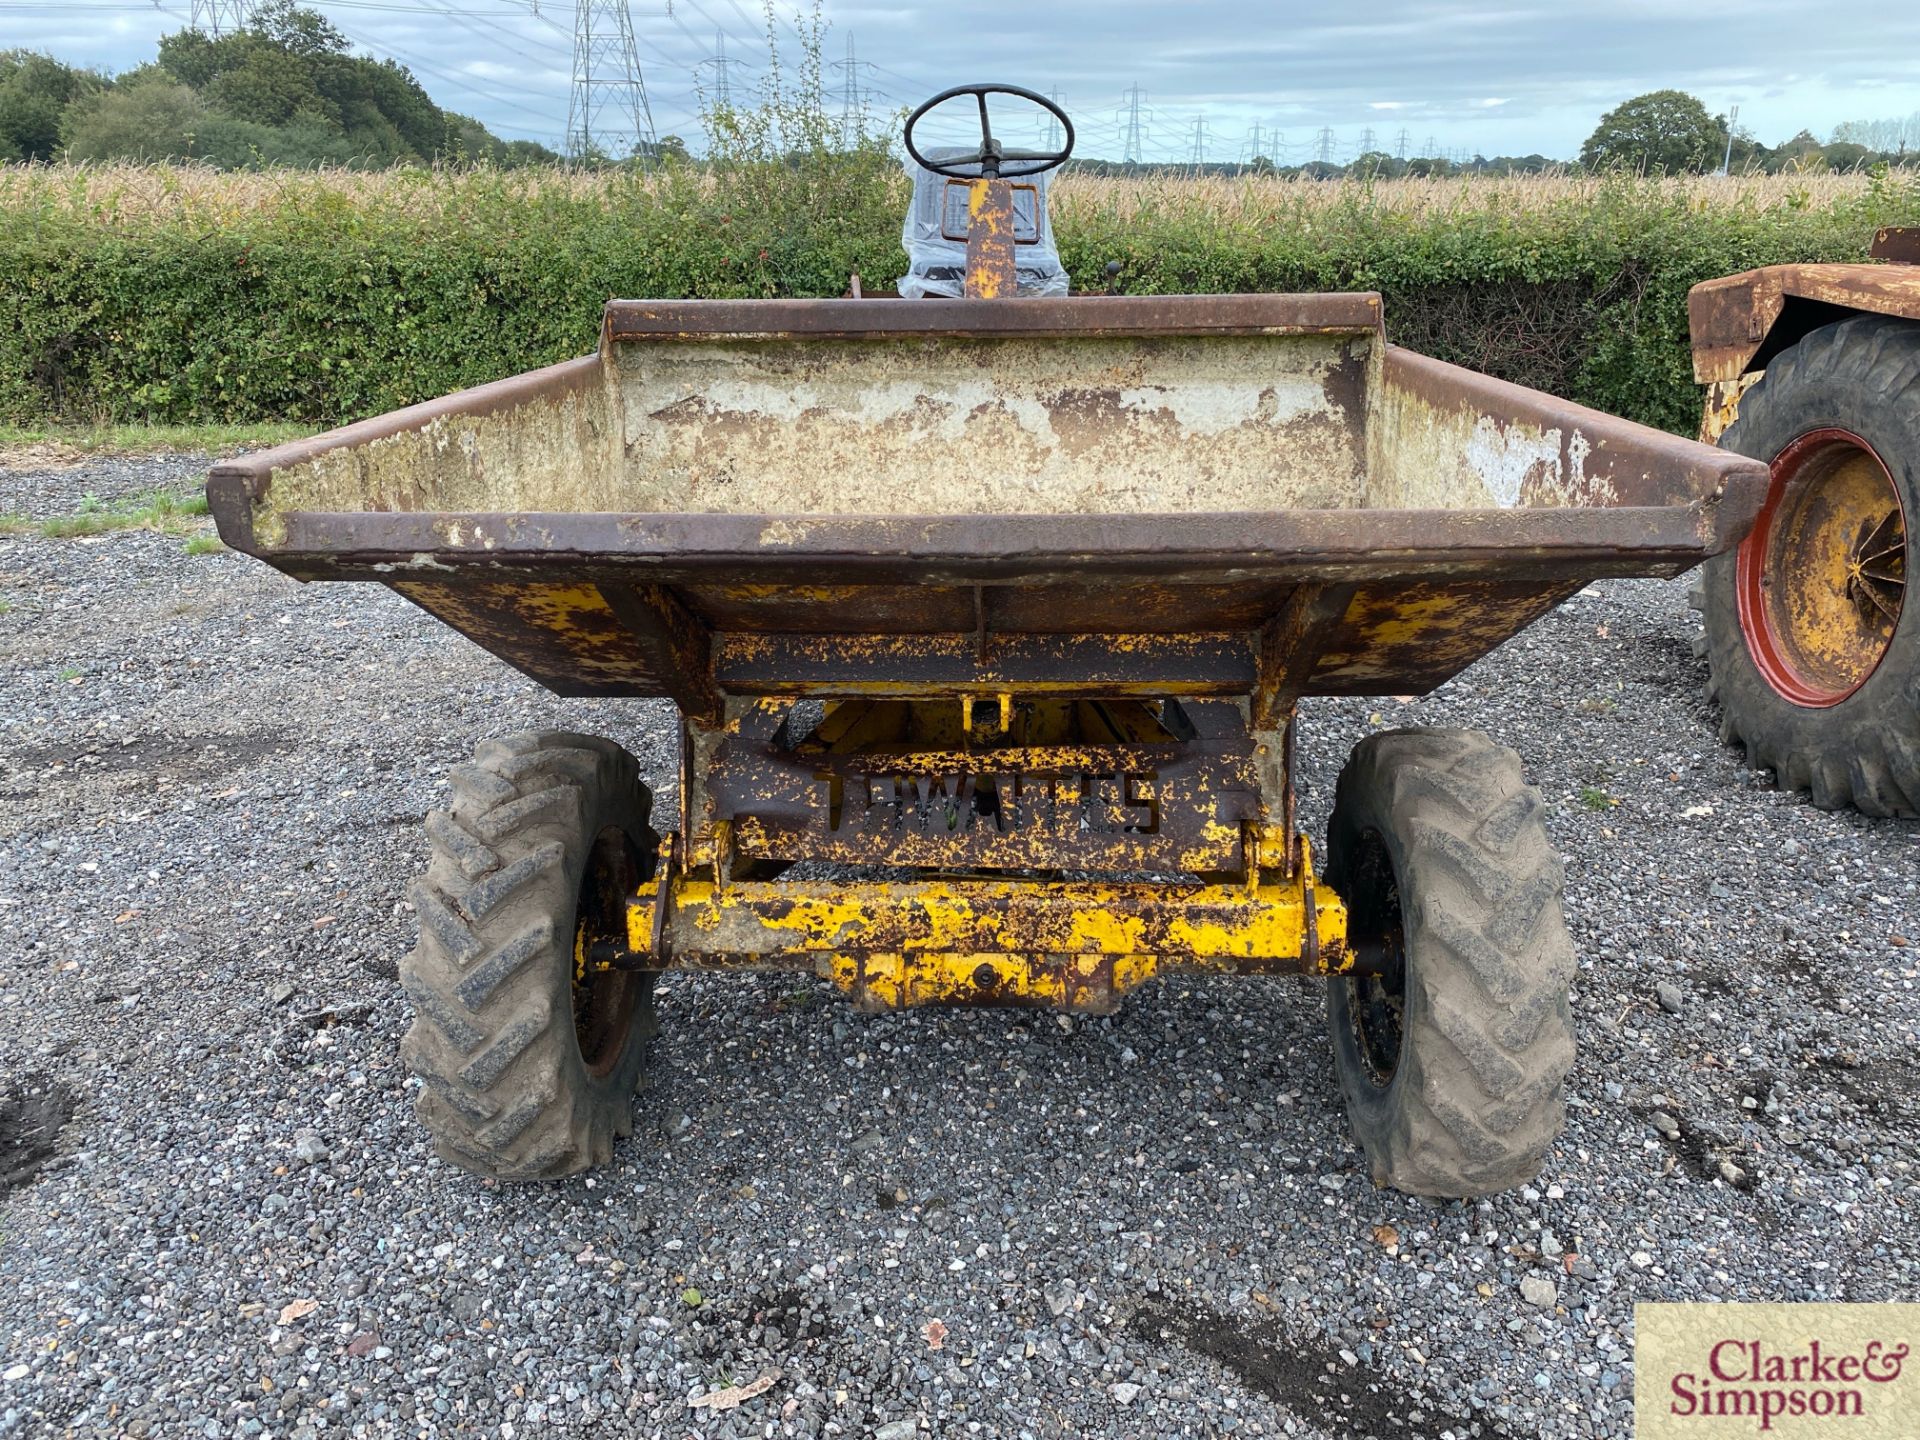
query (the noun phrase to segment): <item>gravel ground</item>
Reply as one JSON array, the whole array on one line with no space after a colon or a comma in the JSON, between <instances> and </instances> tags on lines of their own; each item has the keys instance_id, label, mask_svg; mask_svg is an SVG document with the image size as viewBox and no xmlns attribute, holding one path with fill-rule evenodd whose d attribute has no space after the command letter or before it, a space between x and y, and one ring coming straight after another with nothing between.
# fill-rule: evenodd
<instances>
[{"instance_id":1,"label":"gravel ground","mask_svg":"<svg viewBox=\"0 0 1920 1440\"><path fill-rule=\"evenodd\" d=\"M1312 705L1302 747L1305 822L1318 834L1341 758L1370 724L1477 724L1521 750L1568 864L1567 916L1582 957L1568 1131L1534 1187L1475 1204L1432 1204L1373 1189L1344 1128L1316 988L1300 982L1160 983L1097 1022L997 1011L854 1016L824 982L781 977L671 978L636 1131L601 1174L538 1188L493 1188L438 1163L411 1117L394 962L412 940L405 886L425 856L419 821L477 738L559 724L621 737L663 789L673 778L671 713L659 703L560 702L378 587L300 587L241 555L186 556L180 539L135 531L88 541L0 540L0 1081L0 1432L176 1436L417 1434L944 1435L1617 1436L1631 1431L1635 1299L1911 1299L1920 1288L1912 1170L1919 1124L1920 827L1822 813L1767 788L1713 737L1681 584L1598 586L1424 702ZM0 509L137 491L190 474L193 462L159 459L0 479ZM772 1376L763 1394L719 1414L688 1398Z\"/></svg>"},{"instance_id":2,"label":"gravel ground","mask_svg":"<svg viewBox=\"0 0 1920 1440\"><path fill-rule=\"evenodd\" d=\"M20 452L0 453L0 515L14 514L37 520L75 513L91 505L113 507L161 489L190 494L202 481L210 459L201 454L172 454L138 457L100 457L72 463L78 456L66 456L57 464L39 463L39 456L31 451L27 463L19 463Z\"/></svg>"}]
</instances>

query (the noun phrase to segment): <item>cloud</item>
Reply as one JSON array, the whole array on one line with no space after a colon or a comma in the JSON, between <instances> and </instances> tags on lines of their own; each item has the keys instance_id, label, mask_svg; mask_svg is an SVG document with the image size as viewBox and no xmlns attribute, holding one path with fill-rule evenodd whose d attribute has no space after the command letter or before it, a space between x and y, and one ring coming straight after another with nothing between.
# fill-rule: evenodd
<instances>
[{"instance_id":1,"label":"cloud","mask_svg":"<svg viewBox=\"0 0 1920 1440\"><path fill-rule=\"evenodd\" d=\"M1210 159L1233 159L1259 125L1264 152L1296 164L1314 155L1322 127L1334 130L1336 153L1356 150L1368 125L1409 146L1571 156L1604 112L1635 95L1663 87L1690 91L1716 113L1740 103L1742 121L1771 143L1806 127L1825 134L1838 122L1920 111L1920 73L1900 59L1920 54L1920 7L1911 0L1852 0L1843 25L1821 8L1775 0L1710 0L1690 7L1640 0L1375 0L1363 10L1259 7L1237 0L1188 0L1177 6L1090 0L973 0L959 24L949 8L908 0L824 0L824 60L838 65L853 39L860 85L876 115L886 115L956 83L994 77L1061 94L1089 156L1117 155L1129 136L1122 92L1139 85L1146 158L1184 161L1202 119ZM572 34L563 9L539 17L505 5L448 7L445 14L316 1L357 50L406 62L438 103L472 114L500 131L558 143L568 110ZM765 73L766 41L753 23L759 0L712 4L692 6L633 5L633 19L656 129L697 138L700 88L712 89L716 25L723 30L736 101ZM184 27L178 12L110 11L78 1L47 13L26 9L6 22L5 44L48 50L68 61L121 72L152 57L159 35ZM789 77L799 49L787 22L776 23ZM1011 134L1040 139L1042 127L1010 110ZM834 67L824 75L835 110L846 72Z\"/></svg>"}]
</instances>

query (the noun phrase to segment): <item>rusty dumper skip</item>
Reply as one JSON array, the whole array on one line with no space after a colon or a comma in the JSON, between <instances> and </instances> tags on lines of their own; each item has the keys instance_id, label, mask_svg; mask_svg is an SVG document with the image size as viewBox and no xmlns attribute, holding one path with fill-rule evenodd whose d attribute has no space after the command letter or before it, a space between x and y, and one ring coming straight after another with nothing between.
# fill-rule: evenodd
<instances>
[{"instance_id":1,"label":"rusty dumper skip","mask_svg":"<svg viewBox=\"0 0 1920 1440\"><path fill-rule=\"evenodd\" d=\"M1530 1177L1559 1129L1572 1043L1559 862L1514 755L1475 731L1399 730L1363 740L1341 775L1323 866L1293 821L1293 733L1303 697L1426 693L1595 578L1675 575L1737 542L1766 493L1766 467L1390 346L1376 294L1036 298L1015 292L1015 178L1036 160L986 140L970 157L931 161L921 183L957 183L971 219L963 298L611 302L597 353L216 467L208 487L223 539L298 578L381 581L560 695L671 697L683 718L677 813L657 826L633 757L609 739L534 733L483 743L428 824L434 858L415 894L422 934L402 973L418 1016L403 1049L424 1084L417 1108L448 1159L503 1178L556 1176L602 1161L629 1126L657 971L787 969L828 977L865 1009L967 1001L1111 1011L1128 989L1168 972L1326 977L1337 1073L1376 1180L1425 1194L1480 1194Z\"/></svg>"}]
</instances>

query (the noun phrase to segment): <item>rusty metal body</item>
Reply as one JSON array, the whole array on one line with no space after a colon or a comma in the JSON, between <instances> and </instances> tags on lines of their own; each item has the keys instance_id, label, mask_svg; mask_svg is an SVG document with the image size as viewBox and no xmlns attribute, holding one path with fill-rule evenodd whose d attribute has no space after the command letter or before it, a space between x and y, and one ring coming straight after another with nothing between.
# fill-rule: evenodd
<instances>
[{"instance_id":1,"label":"rusty metal body","mask_svg":"<svg viewBox=\"0 0 1920 1440\"><path fill-rule=\"evenodd\" d=\"M1689 292L1689 321L1695 378L1708 388L1700 438L1713 444L1737 416L1740 396L1758 380L1771 359L1815 330L1855 314L1882 314L1920 321L1920 229L1885 228L1876 233L1869 249L1876 264L1779 264L1703 282Z\"/></svg>"},{"instance_id":2,"label":"rusty metal body","mask_svg":"<svg viewBox=\"0 0 1920 1440\"><path fill-rule=\"evenodd\" d=\"M1766 493L1766 467L1386 345L1377 295L1042 299L612 302L597 354L215 467L208 492L224 541L302 579L380 580L559 694L670 697L684 714L679 831L655 892L633 898L627 934L581 944L581 966L788 966L825 973L871 1007L964 999L1108 1008L1127 987L1166 969L1334 973L1374 963L1294 831L1290 772L1293 716L1303 695L1424 694L1595 578L1674 575L1739 541ZM861 867L855 880L810 875L818 863Z\"/></svg>"}]
</instances>

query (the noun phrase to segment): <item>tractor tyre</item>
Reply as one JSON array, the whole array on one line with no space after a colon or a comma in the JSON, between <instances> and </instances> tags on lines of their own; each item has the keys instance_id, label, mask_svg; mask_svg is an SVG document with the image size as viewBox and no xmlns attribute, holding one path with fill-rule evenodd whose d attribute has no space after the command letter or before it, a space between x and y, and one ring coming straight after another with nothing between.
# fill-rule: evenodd
<instances>
[{"instance_id":1,"label":"tractor tyre","mask_svg":"<svg viewBox=\"0 0 1920 1440\"><path fill-rule=\"evenodd\" d=\"M1867 315L1819 328L1772 360L1762 377L1740 400L1738 417L1721 438L1722 447L1770 463L1773 477L1765 506L1745 542L1703 566L1695 603L1703 611L1709 694L1720 706L1722 739L1743 744L1751 767L1772 769L1781 788L1807 791L1820 809L1856 808L1873 816L1920 816L1920 603L1907 603L1908 538L1920 520L1920 323Z\"/></svg>"},{"instance_id":2,"label":"tractor tyre","mask_svg":"<svg viewBox=\"0 0 1920 1440\"><path fill-rule=\"evenodd\" d=\"M480 744L473 762L451 772L451 807L426 817L432 855L425 878L412 891L420 922L419 942L401 965L401 980L417 1015L401 1046L406 1065L423 1083L415 1108L445 1159L469 1171L507 1181L564 1176L610 1160L614 1136L632 1133L632 1101L646 1041L654 1029L651 974L587 969L585 955L594 938L625 941L625 900L654 872L660 840L649 826L651 799L631 754L609 740L569 733L526 733Z\"/></svg>"},{"instance_id":3,"label":"tractor tyre","mask_svg":"<svg viewBox=\"0 0 1920 1440\"><path fill-rule=\"evenodd\" d=\"M1562 912L1562 866L1544 826L1538 794L1525 782L1517 755L1476 730L1410 729L1374 734L1358 744L1339 777L1329 831L1327 880L1349 907L1349 944L1378 963L1378 975L1332 977L1329 984L1329 1018L1338 1080L1375 1184L1422 1196L1467 1197L1500 1191L1532 1179L1563 1126L1563 1082L1575 1055L1568 994L1575 963Z\"/></svg>"}]
</instances>

